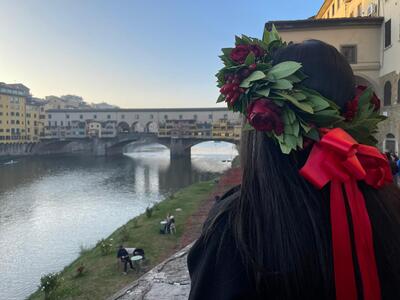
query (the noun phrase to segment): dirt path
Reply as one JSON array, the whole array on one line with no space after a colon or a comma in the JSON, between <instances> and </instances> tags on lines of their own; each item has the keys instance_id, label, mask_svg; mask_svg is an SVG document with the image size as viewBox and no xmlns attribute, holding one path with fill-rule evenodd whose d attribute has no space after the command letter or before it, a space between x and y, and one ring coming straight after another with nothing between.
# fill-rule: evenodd
<instances>
[{"instance_id":1,"label":"dirt path","mask_svg":"<svg viewBox=\"0 0 400 300\"><path fill-rule=\"evenodd\" d=\"M233 187L241 183L241 172L240 168L232 168L224 173L220 178L218 183L209 197L201 204L199 208L187 221L184 227L184 230L178 250L186 246L198 238L201 232L202 226L211 208L214 203L215 196L220 196L228 190Z\"/></svg>"}]
</instances>

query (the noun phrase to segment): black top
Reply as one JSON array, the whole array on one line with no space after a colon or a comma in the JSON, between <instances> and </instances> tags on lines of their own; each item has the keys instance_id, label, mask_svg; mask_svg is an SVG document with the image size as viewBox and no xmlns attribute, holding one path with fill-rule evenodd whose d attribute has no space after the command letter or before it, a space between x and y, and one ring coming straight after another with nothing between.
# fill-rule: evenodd
<instances>
[{"instance_id":1,"label":"black top","mask_svg":"<svg viewBox=\"0 0 400 300\"><path fill-rule=\"evenodd\" d=\"M203 232L190 251L188 257L188 267L192 285L189 300L228 300L251 299L281 299L274 290L274 286L278 286L278 278L272 278L266 295L259 296L255 292L255 286L249 278L243 264L227 219L227 214L219 216L217 223L207 235ZM374 230L375 250L382 292L382 300L400 299L400 262L398 258L399 254L388 250L395 240L400 241L398 237L399 229L398 224L394 225L392 219L387 218L387 216L373 213L381 210L384 204L386 212L390 211L397 214L400 210L400 204L396 201L395 206L384 199L380 202L375 202L366 197L366 202L370 212L371 222ZM225 194L213 207L203 228L208 228L210 219L228 206L239 198L240 187L236 187ZM322 287L315 286L311 287L304 287L304 294L302 299L327 299L321 295L325 294ZM335 299L333 281L332 284L332 293L329 298ZM381 234L386 230L387 234Z\"/></svg>"},{"instance_id":2,"label":"black top","mask_svg":"<svg viewBox=\"0 0 400 300\"><path fill-rule=\"evenodd\" d=\"M193 246L188 256L188 266L192 284L189 299L194 300L214 300L255 299L256 297L247 276L238 251L235 246L234 238L226 225L226 219L223 215L219 220L213 231L207 239L203 233ZM233 201L239 196L239 187L235 187L226 193L213 207L210 213L211 216L218 211L225 201Z\"/></svg>"},{"instance_id":3,"label":"black top","mask_svg":"<svg viewBox=\"0 0 400 300\"><path fill-rule=\"evenodd\" d=\"M129 255L126 249L124 248L120 248L122 249L119 249L117 254L117 258L124 258L128 256L129 256Z\"/></svg>"}]
</instances>

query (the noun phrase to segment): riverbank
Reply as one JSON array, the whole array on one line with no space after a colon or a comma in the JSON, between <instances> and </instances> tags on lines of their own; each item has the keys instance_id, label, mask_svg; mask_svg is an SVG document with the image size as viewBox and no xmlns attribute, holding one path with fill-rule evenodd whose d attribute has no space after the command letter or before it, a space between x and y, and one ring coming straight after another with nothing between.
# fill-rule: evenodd
<instances>
[{"instance_id":1,"label":"riverbank","mask_svg":"<svg viewBox=\"0 0 400 300\"><path fill-rule=\"evenodd\" d=\"M102 253L102 242L92 249L88 250L83 249L80 257L62 271L60 275L63 279L53 294L54 298L69 299L103 299L113 294L171 255L187 243L196 238L200 231L201 225L205 218L212 203L215 194L219 194L233 184L222 179L229 174L221 177L219 184L213 181L202 182L183 189L155 206L150 216L143 214L133 219L110 235L104 242L111 245L108 254ZM126 275L122 275L122 270L115 259L116 247L122 243L127 247L143 248L146 253L146 260L143 265L141 272L130 272ZM177 226L177 235L159 235L159 221L165 218L168 213L174 214ZM40 290L28 297L31 299L44 299L44 294ZM83 265L83 271L80 276L78 270Z\"/></svg>"}]
</instances>

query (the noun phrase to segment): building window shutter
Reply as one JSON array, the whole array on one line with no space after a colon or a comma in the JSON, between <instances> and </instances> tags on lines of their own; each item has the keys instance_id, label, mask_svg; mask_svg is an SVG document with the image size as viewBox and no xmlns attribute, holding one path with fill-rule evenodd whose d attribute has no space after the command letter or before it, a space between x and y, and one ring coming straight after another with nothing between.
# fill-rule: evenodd
<instances>
[{"instance_id":1,"label":"building window shutter","mask_svg":"<svg viewBox=\"0 0 400 300\"><path fill-rule=\"evenodd\" d=\"M397 102L400 103L400 78L398 81L397 96Z\"/></svg>"},{"instance_id":2,"label":"building window shutter","mask_svg":"<svg viewBox=\"0 0 400 300\"><path fill-rule=\"evenodd\" d=\"M388 20L385 24L385 48L391 45L391 20Z\"/></svg>"}]
</instances>

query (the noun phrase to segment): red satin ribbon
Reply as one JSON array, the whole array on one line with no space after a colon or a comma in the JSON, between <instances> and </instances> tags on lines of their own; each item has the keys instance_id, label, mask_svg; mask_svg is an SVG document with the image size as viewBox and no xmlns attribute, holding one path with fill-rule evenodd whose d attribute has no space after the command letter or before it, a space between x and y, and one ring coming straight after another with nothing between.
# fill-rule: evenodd
<instances>
[{"instance_id":1,"label":"red satin ribbon","mask_svg":"<svg viewBox=\"0 0 400 300\"><path fill-rule=\"evenodd\" d=\"M380 285L375 258L371 225L363 194L358 187L357 181L363 180L375 188L380 188L385 184L392 181L392 176L387 159L377 148L357 143L350 135L340 128L336 128L327 131L319 143L315 144L305 165L300 171L301 175L319 189L323 188L326 184L331 183L330 192L330 203L334 269L336 300L357 300L357 289L355 277L349 226L345 204L347 200L350 211L353 227L353 232L355 243L355 251L360 271L364 300L377 300L381 299ZM346 193L346 198L343 194L343 186Z\"/></svg>"}]
</instances>

